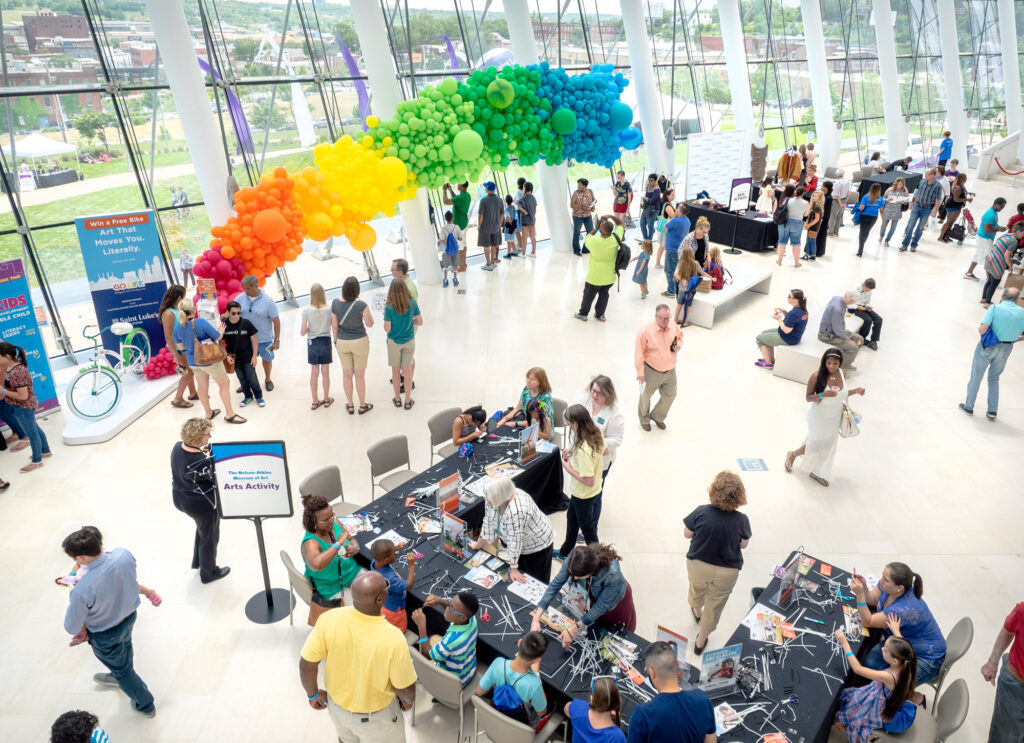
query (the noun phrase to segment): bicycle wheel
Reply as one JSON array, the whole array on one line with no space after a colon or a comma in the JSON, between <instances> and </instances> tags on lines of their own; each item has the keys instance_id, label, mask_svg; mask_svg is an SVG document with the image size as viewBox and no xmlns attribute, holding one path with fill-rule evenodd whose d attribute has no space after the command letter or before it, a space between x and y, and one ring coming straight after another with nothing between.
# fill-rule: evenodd
<instances>
[{"instance_id":1,"label":"bicycle wheel","mask_svg":"<svg viewBox=\"0 0 1024 743\"><path fill-rule=\"evenodd\" d=\"M151 350L148 335L142 328L134 328L127 336L122 347L124 368L138 376L143 376L145 367L151 359Z\"/></svg>"},{"instance_id":2,"label":"bicycle wheel","mask_svg":"<svg viewBox=\"0 0 1024 743\"><path fill-rule=\"evenodd\" d=\"M118 405L120 394L120 381L116 373L107 367L96 366L83 369L71 380L66 391L66 402L74 414L85 420L100 420L110 415Z\"/></svg>"}]
</instances>

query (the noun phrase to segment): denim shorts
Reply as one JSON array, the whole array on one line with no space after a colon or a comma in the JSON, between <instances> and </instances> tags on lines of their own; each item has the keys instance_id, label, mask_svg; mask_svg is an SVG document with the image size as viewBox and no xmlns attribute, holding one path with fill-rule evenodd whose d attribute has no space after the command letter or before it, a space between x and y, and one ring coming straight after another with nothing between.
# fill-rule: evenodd
<instances>
[{"instance_id":1,"label":"denim shorts","mask_svg":"<svg viewBox=\"0 0 1024 743\"><path fill-rule=\"evenodd\" d=\"M316 365L330 364L332 362L331 339L327 336L322 336L308 339L307 346L307 359L309 364Z\"/></svg>"},{"instance_id":2,"label":"denim shorts","mask_svg":"<svg viewBox=\"0 0 1024 743\"><path fill-rule=\"evenodd\" d=\"M274 360L274 354L271 349L272 341L258 344L258 349L257 353L262 360L269 362Z\"/></svg>"}]
</instances>

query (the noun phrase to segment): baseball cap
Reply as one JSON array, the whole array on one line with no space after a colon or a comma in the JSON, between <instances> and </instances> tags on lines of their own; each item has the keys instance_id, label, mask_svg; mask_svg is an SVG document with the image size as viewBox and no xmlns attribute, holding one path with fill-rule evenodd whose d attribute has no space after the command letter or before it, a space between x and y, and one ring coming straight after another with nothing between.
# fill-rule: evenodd
<instances>
[{"instance_id":1,"label":"baseball cap","mask_svg":"<svg viewBox=\"0 0 1024 743\"><path fill-rule=\"evenodd\" d=\"M488 181L483 184L484 188L489 191L496 191L496 185L494 182Z\"/></svg>"}]
</instances>

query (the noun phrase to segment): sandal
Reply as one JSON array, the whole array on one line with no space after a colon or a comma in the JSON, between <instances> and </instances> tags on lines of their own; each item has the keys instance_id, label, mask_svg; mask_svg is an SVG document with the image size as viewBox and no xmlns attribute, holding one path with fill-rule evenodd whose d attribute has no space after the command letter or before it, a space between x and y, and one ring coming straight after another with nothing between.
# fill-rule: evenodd
<instances>
[{"instance_id":1,"label":"sandal","mask_svg":"<svg viewBox=\"0 0 1024 743\"><path fill-rule=\"evenodd\" d=\"M30 443L27 439L19 440L19 443L11 447L11 451L19 451L23 450L28 447Z\"/></svg>"},{"instance_id":2,"label":"sandal","mask_svg":"<svg viewBox=\"0 0 1024 743\"><path fill-rule=\"evenodd\" d=\"M314 401L311 406L311 410L315 410L319 408L320 406L324 404L323 401Z\"/></svg>"},{"instance_id":3,"label":"sandal","mask_svg":"<svg viewBox=\"0 0 1024 743\"><path fill-rule=\"evenodd\" d=\"M10 486L10 483L7 481L0 480L0 491L5 490Z\"/></svg>"},{"instance_id":4,"label":"sandal","mask_svg":"<svg viewBox=\"0 0 1024 743\"><path fill-rule=\"evenodd\" d=\"M189 408L193 407L192 403L183 400L177 401L172 399L171 405L178 408Z\"/></svg>"},{"instance_id":5,"label":"sandal","mask_svg":"<svg viewBox=\"0 0 1024 743\"><path fill-rule=\"evenodd\" d=\"M215 418L220 414L221 410L219 409L214 409L212 413L208 418L209 420L213 420Z\"/></svg>"},{"instance_id":6,"label":"sandal","mask_svg":"<svg viewBox=\"0 0 1024 743\"><path fill-rule=\"evenodd\" d=\"M25 473L32 471L39 468L43 466L43 462L31 462L27 465L19 469L20 472Z\"/></svg>"},{"instance_id":7,"label":"sandal","mask_svg":"<svg viewBox=\"0 0 1024 743\"><path fill-rule=\"evenodd\" d=\"M410 400L406 402L405 401L404 408L406 410L410 410L416 402L414 400Z\"/></svg>"},{"instance_id":8,"label":"sandal","mask_svg":"<svg viewBox=\"0 0 1024 743\"><path fill-rule=\"evenodd\" d=\"M818 476L813 473L809 473L809 477L825 487L829 487L829 482L823 478Z\"/></svg>"},{"instance_id":9,"label":"sandal","mask_svg":"<svg viewBox=\"0 0 1024 743\"><path fill-rule=\"evenodd\" d=\"M346 403L345 407L347 412L351 415L355 413L355 409L354 405L350 403Z\"/></svg>"},{"instance_id":10,"label":"sandal","mask_svg":"<svg viewBox=\"0 0 1024 743\"><path fill-rule=\"evenodd\" d=\"M363 414L368 412L374 408L373 404L369 403L362 403L359 408L358 413L359 415L363 415Z\"/></svg>"},{"instance_id":11,"label":"sandal","mask_svg":"<svg viewBox=\"0 0 1024 743\"><path fill-rule=\"evenodd\" d=\"M334 398L332 397L328 397L327 399L323 401L323 405L325 408L329 408L333 403L334 402Z\"/></svg>"},{"instance_id":12,"label":"sandal","mask_svg":"<svg viewBox=\"0 0 1024 743\"><path fill-rule=\"evenodd\" d=\"M796 455L794 451L789 451L786 458L785 463L785 468L787 472L792 472L795 459Z\"/></svg>"},{"instance_id":13,"label":"sandal","mask_svg":"<svg viewBox=\"0 0 1024 743\"><path fill-rule=\"evenodd\" d=\"M393 403L396 408L401 408L402 404L401 400L397 398L393 398Z\"/></svg>"},{"instance_id":14,"label":"sandal","mask_svg":"<svg viewBox=\"0 0 1024 743\"><path fill-rule=\"evenodd\" d=\"M243 424L248 421L244 418L243 418L237 414L230 416L232 417L225 418L225 422L235 424Z\"/></svg>"}]
</instances>

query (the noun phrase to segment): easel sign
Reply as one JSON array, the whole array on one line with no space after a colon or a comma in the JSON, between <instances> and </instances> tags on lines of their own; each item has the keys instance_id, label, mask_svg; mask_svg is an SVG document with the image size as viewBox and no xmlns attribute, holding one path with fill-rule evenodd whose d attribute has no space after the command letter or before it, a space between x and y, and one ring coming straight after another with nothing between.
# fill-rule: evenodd
<instances>
[{"instance_id":1,"label":"easel sign","mask_svg":"<svg viewBox=\"0 0 1024 743\"><path fill-rule=\"evenodd\" d=\"M537 443L539 435L539 425L535 423L522 430L519 434L519 438L516 461L520 463L526 463L537 455Z\"/></svg>"},{"instance_id":2,"label":"easel sign","mask_svg":"<svg viewBox=\"0 0 1024 743\"><path fill-rule=\"evenodd\" d=\"M445 511L452 513L458 510L459 504L459 490L461 479L461 474L457 472L441 480L438 484L436 493L437 505L439 511Z\"/></svg>"},{"instance_id":3,"label":"easel sign","mask_svg":"<svg viewBox=\"0 0 1024 743\"><path fill-rule=\"evenodd\" d=\"M657 625L656 634L656 640L668 643L674 650L676 655L678 671L677 674L680 679L686 679L688 675L688 664L686 660L688 645L688 639L660 625Z\"/></svg>"},{"instance_id":4,"label":"easel sign","mask_svg":"<svg viewBox=\"0 0 1024 743\"><path fill-rule=\"evenodd\" d=\"M257 441L240 443L211 443L211 451L218 490L218 510L221 519L291 517L294 513L291 499L284 441Z\"/></svg>"},{"instance_id":5,"label":"easel sign","mask_svg":"<svg viewBox=\"0 0 1024 743\"><path fill-rule=\"evenodd\" d=\"M441 511L439 515L441 526L442 540L441 545L442 551L461 562L465 559L465 553L467 545L467 526L466 522L445 511Z\"/></svg>"},{"instance_id":6,"label":"easel sign","mask_svg":"<svg viewBox=\"0 0 1024 743\"><path fill-rule=\"evenodd\" d=\"M210 449L218 495L217 506L220 519L251 519L255 525L264 585L264 590L252 596L245 605L246 617L256 623L267 624L279 621L289 614L290 592L284 589L271 587L262 524L264 518L291 517L294 513L292 503L284 441L237 442L212 443Z\"/></svg>"}]
</instances>

